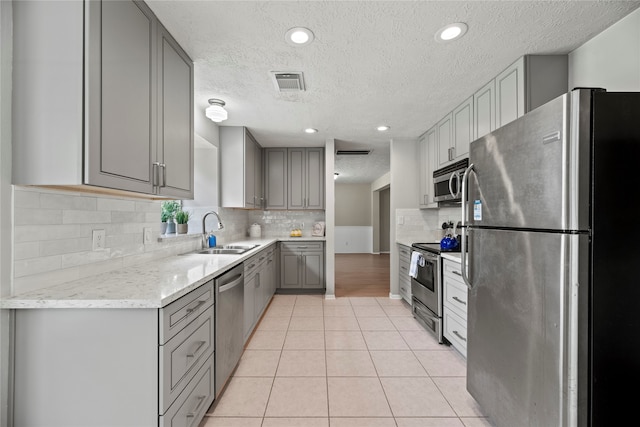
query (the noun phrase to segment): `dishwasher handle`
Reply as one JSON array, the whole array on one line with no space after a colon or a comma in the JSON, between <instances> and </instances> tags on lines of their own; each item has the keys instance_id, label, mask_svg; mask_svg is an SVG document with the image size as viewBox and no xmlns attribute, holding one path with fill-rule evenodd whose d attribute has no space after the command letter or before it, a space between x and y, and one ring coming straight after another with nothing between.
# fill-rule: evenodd
<instances>
[{"instance_id":1,"label":"dishwasher handle","mask_svg":"<svg viewBox=\"0 0 640 427\"><path fill-rule=\"evenodd\" d=\"M243 274L241 273L233 277L230 282L224 284L219 286L218 289L218 293L221 293L229 290L243 283Z\"/></svg>"}]
</instances>

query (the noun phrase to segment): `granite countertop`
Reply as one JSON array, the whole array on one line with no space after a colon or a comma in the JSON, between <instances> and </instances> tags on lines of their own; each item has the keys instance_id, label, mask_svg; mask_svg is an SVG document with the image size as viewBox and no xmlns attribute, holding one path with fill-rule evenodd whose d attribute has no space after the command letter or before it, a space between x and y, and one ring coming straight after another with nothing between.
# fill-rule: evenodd
<instances>
[{"instance_id":1,"label":"granite countertop","mask_svg":"<svg viewBox=\"0 0 640 427\"><path fill-rule=\"evenodd\" d=\"M257 238L234 242L228 244L258 244L258 247L239 255L211 255L190 253L161 259L61 284L0 299L0 308L7 309L46 308L161 308L179 298L278 241L295 240L299 241L320 240L325 241L324 237Z\"/></svg>"}]
</instances>

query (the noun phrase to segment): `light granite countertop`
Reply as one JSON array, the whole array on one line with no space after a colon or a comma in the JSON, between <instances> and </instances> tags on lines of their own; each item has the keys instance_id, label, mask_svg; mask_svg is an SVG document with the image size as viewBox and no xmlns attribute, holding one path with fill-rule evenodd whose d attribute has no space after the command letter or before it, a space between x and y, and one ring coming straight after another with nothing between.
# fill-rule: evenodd
<instances>
[{"instance_id":1,"label":"light granite countertop","mask_svg":"<svg viewBox=\"0 0 640 427\"><path fill-rule=\"evenodd\" d=\"M239 255L211 255L191 253L169 257L65 283L58 285L0 299L0 308L8 309L55 308L161 308L185 295L205 283L278 241L305 241L316 240L325 241L323 237L275 238L250 239L242 241L232 242L228 244L258 244L258 247Z\"/></svg>"}]
</instances>

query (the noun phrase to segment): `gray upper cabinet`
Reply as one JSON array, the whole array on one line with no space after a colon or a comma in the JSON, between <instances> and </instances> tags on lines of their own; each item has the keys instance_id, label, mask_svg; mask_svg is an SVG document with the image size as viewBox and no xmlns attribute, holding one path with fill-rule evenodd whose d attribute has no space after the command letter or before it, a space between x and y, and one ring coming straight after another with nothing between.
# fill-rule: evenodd
<instances>
[{"instance_id":1,"label":"gray upper cabinet","mask_svg":"<svg viewBox=\"0 0 640 427\"><path fill-rule=\"evenodd\" d=\"M438 166L446 165L448 163L453 160L452 154L453 132L453 122L452 113L449 113L436 124L438 147Z\"/></svg>"},{"instance_id":2,"label":"gray upper cabinet","mask_svg":"<svg viewBox=\"0 0 640 427\"><path fill-rule=\"evenodd\" d=\"M288 209L296 210L303 209L324 209L324 148L288 148L288 180L287 203Z\"/></svg>"},{"instance_id":3,"label":"gray upper cabinet","mask_svg":"<svg viewBox=\"0 0 640 427\"><path fill-rule=\"evenodd\" d=\"M568 55L524 55L495 78L496 102L496 127L500 127L510 122L556 97L568 92Z\"/></svg>"},{"instance_id":4,"label":"gray upper cabinet","mask_svg":"<svg viewBox=\"0 0 640 427\"><path fill-rule=\"evenodd\" d=\"M420 180L419 185L420 191L418 204L420 208L438 208L437 202L433 201L434 195L433 172L436 168L438 163L437 154L437 130L435 125L419 138L419 170Z\"/></svg>"},{"instance_id":5,"label":"gray upper cabinet","mask_svg":"<svg viewBox=\"0 0 640 427\"><path fill-rule=\"evenodd\" d=\"M280 209L287 209L287 148L268 148L264 150L265 166L265 184L264 188L265 192L265 207L267 210Z\"/></svg>"},{"instance_id":6,"label":"gray upper cabinet","mask_svg":"<svg viewBox=\"0 0 640 427\"><path fill-rule=\"evenodd\" d=\"M221 206L226 207L257 209L263 209L262 177L262 148L257 142L246 127L238 126L222 126L220 130L221 193Z\"/></svg>"},{"instance_id":7,"label":"gray upper cabinet","mask_svg":"<svg viewBox=\"0 0 640 427\"><path fill-rule=\"evenodd\" d=\"M40 2L19 1L14 3L14 31L13 180L14 184L99 187L157 196L189 199L193 197L193 63L143 2L132 1ZM38 126L33 126L33 117L38 117ZM45 102L32 102L40 98Z\"/></svg>"},{"instance_id":8,"label":"gray upper cabinet","mask_svg":"<svg viewBox=\"0 0 640 427\"><path fill-rule=\"evenodd\" d=\"M474 115L473 140L474 140L491 132L496 129L495 104L496 100L495 91L495 80L492 80L476 92L473 97L474 107L473 111Z\"/></svg>"},{"instance_id":9,"label":"gray upper cabinet","mask_svg":"<svg viewBox=\"0 0 640 427\"><path fill-rule=\"evenodd\" d=\"M451 154L452 160L458 160L469 156L469 145L473 138L473 124L474 119L473 106L473 97L470 97L466 100L454 110L452 114L453 124L453 135L452 152Z\"/></svg>"}]
</instances>

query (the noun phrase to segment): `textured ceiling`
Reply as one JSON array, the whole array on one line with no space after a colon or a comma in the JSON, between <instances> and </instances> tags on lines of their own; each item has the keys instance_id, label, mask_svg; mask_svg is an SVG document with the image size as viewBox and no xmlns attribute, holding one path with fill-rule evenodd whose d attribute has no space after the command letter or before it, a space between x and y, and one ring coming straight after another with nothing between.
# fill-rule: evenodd
<instances>
[{"instance_id":1,"label":"textured ceiling","mask_svg":"<svg viewBox=\"0 0 640 427\"><path fill-rule=\"evenodd\" d=\"M374 152L363 158L336 159L336 170L349 182L369 182L389 171L389 140L401 138L417 138L433 124L523 54L563 54L571 51L638 7L639 1L232 1L146 0L151 8L195 62L195 108L206 109L210 97L226 101L229 118L223 125L246 125L262 146L323 146L327 138L337 139L336 148L373 148ZM272 71L303 71L307 90L300 93L278 93L270 76ZM440 27L453 22L466 22L469 28L465 38L447 44L434 41L434 34ZM285 43L284 34L290 27L306 26L315 33L315 41L308 46L295 47ZM389 131L380 134L375 128L382 123L392 127ZM320 131L310 136L302 132L307 126Z\"/></svg>"}]
</instances>

